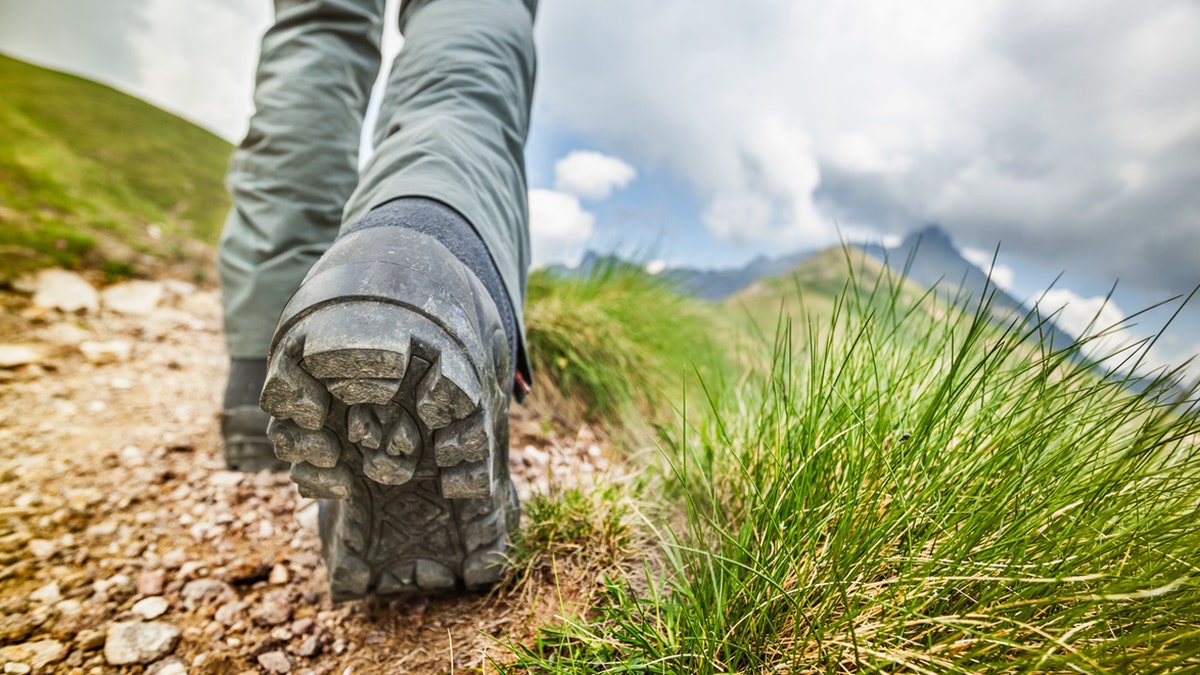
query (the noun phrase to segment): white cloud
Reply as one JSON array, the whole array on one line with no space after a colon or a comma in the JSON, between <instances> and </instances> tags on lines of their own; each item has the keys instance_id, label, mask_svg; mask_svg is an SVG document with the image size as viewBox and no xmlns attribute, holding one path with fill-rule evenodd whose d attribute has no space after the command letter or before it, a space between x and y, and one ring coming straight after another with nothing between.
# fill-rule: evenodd
<instances>
[{"instance_id":1,"label":"white cloud","mask_svg":"<svg viewBox=\"0 0 1200 675\"><path fill-rule=\"evenodd\" d=\"M1081 350L1090 357L1107 362L1109 366L1115 366L1130 357L1139 340L1130 329L1125 313L1110 300L1100 297L1083 297L1067 289L1052 289L1045 292L1038 302L1039 310L1046 316L1053 314L1053 320L1057 326L1075 338L1088 340Z\"/></svg>"},{"instance_id":2,"label":"white cloud","mask_svg":"<svg viewBox=\"0 0 1200 675\"><path fill-rule=\"evenodd\" d=\"M556 162L554 168L556 189L585 199L598 200L608 199L614 189L627 187L635 178L637 174L635 168L620 159L592 151L575 150Z\"/></svg>"},{"instance_id":3,"label":"white cloud","mask_svg":"<svg viewBox=\"0 0 1200 675\"><path fill-rule=\"evenodd\" d=\"M667 261L660 259L656 259L650 261L645 264L644 268L647 273L651 275L658 275L667 269L668 265Z\"/></svg>"},{"instance_id":4,"label":"white cloud","mask_svg":"<svg viewBox=\"0 0 1200 675\"><path fill-rule=\"evenodd\" d=\"M570 135L594 139L639 165L663 166L689 186L702 203L703 220L713 234L758 253L831 236L825 223L836 221L843 230L907 231L926 222L940 222L962 241L1003 242L1011 255L1173 292L1189 289L1200 265L1199 193L1194 186L1200 151L1200 29L1200 4L1192 2L1130 3L1123 0L1082 0L1048 3L1037 0L936 0L903 4L888 0L710 3L698 12L689 0L613 0L603 3L543 3L538 27L541 62L538 120Z\"/></svg>"},{"instance_id":5,"label":"white cloud","mask_svg":"<svg viewBox=\"0 0 1200 675\"><path fill-rule=\"evenodd\" d=\"M1006 291L1013 290L1015 279L1015 271L1009 266L998 263L993 265L993 253L984 250L964 247L961 252L964 258L986 274L990 274L991 280L1000 288Z\"/></svg>"},{"instance_id":6,"label":"white cloud","mask_svg":"<svg viewBox=\"0 0 1200 675\"><path fill-rule=\"evenodd\" d=\"M581 253L580 246L593 234L595 217L582 208L577 197L563 192L541 189L531 189L529 193L530 227L532 258L532 266L536 268L555 263L577 264Z\"/></svg>"}]
</instances>

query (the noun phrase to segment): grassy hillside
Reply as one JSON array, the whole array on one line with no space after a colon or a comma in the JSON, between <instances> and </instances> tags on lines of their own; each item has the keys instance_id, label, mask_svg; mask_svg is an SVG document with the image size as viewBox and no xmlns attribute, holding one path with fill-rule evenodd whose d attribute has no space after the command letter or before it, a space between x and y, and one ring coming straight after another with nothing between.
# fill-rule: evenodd
<instances>
[{"instance_id":1,"label":"grassy hillside","mask_svg":"<svg viewBox=\"0 0 1200 675\"><path fill-rule=\"evenodd\" d=\"M142 275L172 265L202 276L207 248L194 242L215 243L229 203L222 182L232 145L208 132L135 98L96 83L31 65L0 55L0 282L24 271L49 265L101 270L112 276Z\"/></svg>"},{"instance_id":2,"label":"grassy hillside","mask_svg":"<svg viewBox=\"0 0 1200 675\"><path fill-rule=\"evenodd\" d=\"M1200 672L1200 530L1200 415L1185 403L1154 395L1133 395L1123 383L1092 375L1069 361L1069 351L1037 348L1026 326L997 326L988 305L952 304L898 280L872 275L872 261L849 264L839 250L735 298L759 327L780 325L763 354L733 386L707 386L704 398L660 444L666 467L646 467L628 488L662 549L662 567L647 566L644 575L608 577L593 614L569 617L520 652L509 673L1167 673ZM610 551L615 527L601 515L619 512L620 500L598 490L588 518L575 517L578 551ZM538 516L566 522L567 500L556 512L541 508ZM781 309L794 318L795 335L777 318ZM651 306L641 315L654 322L660 314Z\"/></svg>"}]
</instances>

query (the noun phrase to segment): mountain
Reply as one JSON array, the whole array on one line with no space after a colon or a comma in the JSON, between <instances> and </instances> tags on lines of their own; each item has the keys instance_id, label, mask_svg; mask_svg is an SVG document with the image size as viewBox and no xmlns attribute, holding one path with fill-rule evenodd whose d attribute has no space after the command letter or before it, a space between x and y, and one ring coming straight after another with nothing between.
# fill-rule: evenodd
<instances>
[{"instance_id":1,"label":"mountain","mask_svg":"<svg viewBox=\"0 0 1200 675\"><path fill-rule=\"evenodd\" d=\"M672 268L662 272L674 281L682 292L697 298L714 302L721 301L762 278L782 275L816 252L811 250L806 250L775 258L758 256L742 267L725 269Z\"/></svg>"},{"instance_id":2,"label":"mountain","mask_svg":"<svg viewBox=\"0 0 1200 675\"><path fill-rule=\"evenodd\" d=\"M8 281L25 271L52 265L103 272L109 276L148 275L169 267L196 276L203 275L230 203L222 183L232 146L219 137L144 102L103 85L0 55L0 282Z\"/></svg>"},{"instance_id":3,"label":"mountain","mask_svg":"<svg viewBox=\"0 0 1200 675\"><path fill-rule=\"evenodd\" d=\"M937 287L945 296L963 295L975 303L990 295L990 311L997 321L1004 323L1029 315L1029 310L1022 303L992 282L984 272L963 257L946 232L937 224L931 224L922 229L911 233L896 247L885 248L877 244L864 244L859 247L869 255L882 261L897 272L904 272L907 278L928 288ZM1042 343L1063 348L1075 340L1047 319L1043 324Z\"/></svg>"}]
</instances>

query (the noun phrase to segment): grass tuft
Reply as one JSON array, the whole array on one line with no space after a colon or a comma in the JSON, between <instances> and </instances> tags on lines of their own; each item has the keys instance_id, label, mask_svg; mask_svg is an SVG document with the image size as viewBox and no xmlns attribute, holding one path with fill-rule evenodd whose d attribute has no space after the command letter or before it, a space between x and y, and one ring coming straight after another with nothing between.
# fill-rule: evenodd
<instances>
[{"instance_id":1,"label":"grass tuft","mask_svg":"<svg viewBox=\"0 0 1200 675\"><path fill-rule=\"evenodd\" d=\"M712 309L679 294L667 279L649 274L637 265L609 260L579 276L558 276L545 270L534 272L529 279L526 312L527 337L535 374L555 413L579 404L584 418L629 425L636 419L665 419L684 380L697 372L711 377L721 367L711 341L717 314Z\"/></svg>"},{"instance_id":2,"label":"grass tuft","mask_svg":"<svg viewBox=\"0 0 1200 675\"><path fill-rule=\"evenodd\" d=\"M1131 394L1129 381L1095 374L1075 364L1078 347L1040 349L1032 339L1037 330L1019 319L998 327L987 303L948 305L934 292L920 297L900 290L904 282L882 274L874 279L854 279L824 317L810 317L796 335L789 320L781 320L767 364L736 390L709 389L711 414L691 421L671 455L670 477L683 497L688 525L669 536L665 554L671 582L665 592L646 595L611 582L605 606L593 620L565 621L521 653L509 672L600 673L898 673L1160 673L1200 671L1200 423L1193 400L1166 395L1168 388L1149 383L1146 394Z\"/></svg>"}]
</instances>

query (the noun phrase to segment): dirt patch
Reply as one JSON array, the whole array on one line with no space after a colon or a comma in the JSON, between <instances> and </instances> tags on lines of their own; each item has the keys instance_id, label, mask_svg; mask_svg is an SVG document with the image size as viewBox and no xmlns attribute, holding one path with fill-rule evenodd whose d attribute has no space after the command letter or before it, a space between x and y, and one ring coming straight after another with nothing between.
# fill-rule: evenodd
<instances>
[{"instance_id":1,"label":"dirt patch","mask_svg":"<svg viewBox=\"0 0 1200 675\"><path fill-rule=\"evenodd\" d=\"M166 295L163 305L140 317L107 312L71 316L30 307L25 296L1 296L0 343L32 346L36 356L0 369L0 664L7 672L386 673L495 672L492 663L512 660L505 641L528 642L539 627L567 612L584 611L601 582L580 558L565 557L492 595L371 600L334 605L327 598L315 528L316 504L299 497L286 475L232 473L223 469L216 423L226 367L216 292L197 289ZM611 469L612 448L585 427L567 435L521 410L513 419L512 470L523 496L567 482L584 484Z\"/></svg>"}]
</instances>

